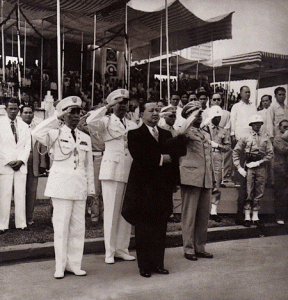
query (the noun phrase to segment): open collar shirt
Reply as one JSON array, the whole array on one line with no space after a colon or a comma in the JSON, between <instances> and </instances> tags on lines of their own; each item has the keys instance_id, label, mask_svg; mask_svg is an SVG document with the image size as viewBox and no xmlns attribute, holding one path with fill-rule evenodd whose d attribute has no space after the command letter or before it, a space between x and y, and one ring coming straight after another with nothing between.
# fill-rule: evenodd
<instances>
[{"instance_id":1,"label":"open collar shirt","mask_svg":"<svg viewBox=\"0 0 288 300\"><path fill-rule=\"evenodd\" d=\"M238 140L242 137L248 134L251 128L249 125L250 117L255 114L257 113L256 106L254 105L250 102L247 104L241 100L241 101L233 105L231 112L230 119L231 117L231 135L235 135L236 139L237 140Z\"/></svg>"}]
</instances>

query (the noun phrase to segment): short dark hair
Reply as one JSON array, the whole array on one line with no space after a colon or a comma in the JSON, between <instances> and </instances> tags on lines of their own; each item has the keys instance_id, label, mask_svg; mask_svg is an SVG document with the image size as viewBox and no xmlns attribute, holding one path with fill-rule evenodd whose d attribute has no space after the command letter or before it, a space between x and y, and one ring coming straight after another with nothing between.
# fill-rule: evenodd
<instances>
[{"instance_id":1,"label":"short dark hair","mask_svg":"<svg viewBox=\"0 0 288 300\"><path fill-rule=\"evenodd\" d=\"M146 102L140 103L139 108L139 113L143 113L145 110L147 104L152 103L156 104L157 105L158 100L157 102L153 101L150 102Z\"/></svg>"},{"instance_id":2,"label":"short dark hair","mask_svg":"<svg viewBox=\"0 0 288 300\"><path fill-rule=\"evenodd\" d=\"M287 122L288 122L288 120L284 119L279 122L279 127L283 126L282 125L282 123Z\"/></svg>"},{"instance_id":3,"label":"short dark hair","mask_svg":"<svg viewBox=\"0 0 288 300\"><path fill-rule=\"evenodd\" d=\"M278 92L282 91L286 93L286 91L284 87L277 87L274 91L274 95L277 95L278 93Z\"/></svg>"},{"instance_id":4,"label":"short dark hair","mask_svg":"<svg viewBox=\"0 0 288 300\"><path fill-rule=\"evenodd\" d=\"M196 94L198 100L200 97L201 96L205 95L207 98L208 96L207 92L200 92Z\"/></svg>"},{"instance_id":5,"label":"short dark hair","mask_svg":"<svg viewBox=\"0 0 288 300\"><path fill-rule=\"evenodd\" d=\"M18 107L20 106L20 102L19 99L15 98L8 98L5 103L6 108L7 108L9 103L16 103Z\"/></svg>"},{"instance_id":6,"label":"short dark hair","mask_svg":"<svg viewBox=\"0 0 288 300\"><path fill-rule=\"evenodd\" d=\"M31 108L33 113L34 111L34 107L31 105L24 105L20 107L20 114L22 114L24 110L24 108Z\"/></svg>"},{"instance_id":7,"label":"short dark hair","mask_svg":"<svg viewBox=\"0 0 288 300\"><path fill-rule=\"evenodd\" d=\"M264 97L268 97L271 102L272 102L272 96L267 94L263 95L261 98L261 102Z\"/></svg>"},{"instance_id":8,"label":"short dark hair","mask_svg":"<svg viewBox=\"0 0 288 300\"><path fill-rule=\"evenodd\" d=\"M247 86L245 85L240 88L240 94L244 88L246 88L251 89Z\"/></svg>"}]
</instances>

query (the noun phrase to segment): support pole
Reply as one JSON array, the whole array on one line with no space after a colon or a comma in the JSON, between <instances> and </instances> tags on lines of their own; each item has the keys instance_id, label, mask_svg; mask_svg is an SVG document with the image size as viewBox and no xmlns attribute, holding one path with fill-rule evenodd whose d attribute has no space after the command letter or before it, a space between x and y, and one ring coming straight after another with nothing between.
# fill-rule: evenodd
<instances>
[{"instance_id":1,"label":"support pole","mask_svg":"<svg viewBox=\"0 0 288 300\"><path fill-rule=\"evenodd\" d=\"M179 87L178 82L179 76L178 78L179 68L179 53L177 49L177 53L176 68L176 77L177 75L176 84L176 90L178 93Z\"/></svg>"},{"instance_id":2,"label":"support pole","mask_svg":"<svg viewBox=\"0 0 288 300\"><path fill-rule=\"evenodd\" d=\"M12 59L12 66L13 64L14 50L14 29L12 25L12 55L11 53Z\"/></svg>"},{"instance_id":3,"label":"support pole","mask_svg":"<svg viewBox=\"0 0 288 300\"><path fill-rule=\"evenodd\" d=\"M41 54L40 69L41 67L40 72L41 79L40 82L40 101L44 100L43 99L43 50L44 46L43 31L43 19L42 21L42 30L41 47Z\"/></svg>"},{"instance_id":4,"label":"support pole","mask_svg":"<svg viewBox=\"0 0 288 300\"><path fill-rule=\"evenodd\" d=\"M21 103L21 72L20 65L21 51L20 34L20 7L19 0L17 2L17 37L18 55L18 85L19 83L18 90L18 98Z\"/></svg>"},{"instance_id":5,"label":"support pole","mask_svg":"<svg viewBox=\"0 0 288 300\"><path fill-rule=\"evenodd\" d=\"M225 104L225 108L227 111L228 107L228 102L229 96L228 96L230 93L230 88L231 78L232 66L230 65L229 69L228 84L227 99L226 103Z\"/></svg>"},{"instance_id":6,"label":"support pole","mask_svg":"<svg viewBox=\"0 0 288 300\"><path fill-rule=\"evenodd\" d=\"M62 98L62 92L61 73L61 40L60 15L60 0L57 0L57 66L58 84L58 100L61 100Z\"/></svg>"},{"instance_id":7,"label":"support pole","mask_svg":"<svg viewBox=\"0 0 288 300\"><path fill-rule=\"evenodd\" d=\"M124 73L124 88L128 89L128 55L128 6L126 2L125 13L125 37L124 41L125 43L125 56Z\"/></svg>"},{"instance_id":8,"label":"support pole","mask_svg":"<svg viewBox=\"0 0 288 300\"><path fill-rule=\"evenodd\" d=\"M26 25L27 27L26 21L25 19L24 38L24 64L23 77L25 81L26 75L26 58L27 42L27 30Z\"/></svg>"},{"instance_id":9,"label":"support pole","mask_svg":"<svg viewBox=\"0 0 288 300\"><path fill-rule=\"evenodd\" d=\"M65 59L64 61L65 57L65 34L64 21L63 24L63 29L62 44L62 70L61 74L62 82L62 94L64 90L64 67ZM65 19L65 16L64 17Z\"/></svg>"},{"instance_id":10,"label":"support pole","mask_svg":"<svg viewBox=\"0 0 288 300\"><path fill-rule=\"evenodd\" d=\"M94 15L94 33L93 50L93 58L92 75L92 89L91 102L92 108L94 105L94 97L95 81L95 69L96 53L96 21L96 12Z\"/></svg>"},{"instance_id":11,"label":"support pole","mask_svg":"<svg viewBox=\"0 0 288 300\"><path fill-rule=\"evenodd\" d=\"M162 53L163 41L162 24L162 12L161 14L160 31L160 100L162 100L163 99L162 94Z\"/></svg>"},{"instance_id":12,"label":"support pole","mask_svg":"<svg viewBox=\"0 0 288 300\"><path fill-rule=\"evenodd\" d=\"M82 32L81 47L81 58L80 73L80 90L82 93L83 85L83 53L84 47L83 43L84 45L83 36L83 30Z\"/></svg>"},{"instance_id":13,"label":"support pole","mask_svg":"<svg viewBox=\"0 0 288 300\"><path fill-rule=\"evenodd\" d=\"M150 80L150 53L149 51L148 58L148 63L147 78L147 101L149 100L149 96Z\"/></svg>"},{"instance_id":14,"label":"support pole","mask_svg":"<svg viewBox=\"0 0 288 300\"><path fill-rule=\"evenodd\" d=\"M167 70L167 95L168 105L170 105L170 78L169 61L169 45L168 28L168 7L167 0L165 0L166 19L166 52Z\"/></svg>"},{"instance_id":15,"label":"support pole","mask_svg":"<svg viewBox=\"0 0 288 300\"><path fill-rule=\"evenodd\" d=\"M3 78L3 82L7 81L6 80L5 75L6 77L6 71L5 73L6 67L5 69L6 64L5 60L4 41L4 23L1 27L2 44L2 62ZM3 14L4 6L4 2L5 1L1 0L1 21L2 23L4 19Z\"/></svg>"},{"instance_id":16,"label":"support pole","mask_svg":"<svg viewBox=\"0 0 288 300\"><path fill-rule=\"evenodd\" d=\"M213 76L213 83L214 81L213 89L214 93L216 92L216 88L215 84L216 80L215 70L214 63L214 53L213 49L214 51L213 45L213 41L211 42L212 44L212 50L211 52L212 60Z\"/></svg>"}]
</instances>

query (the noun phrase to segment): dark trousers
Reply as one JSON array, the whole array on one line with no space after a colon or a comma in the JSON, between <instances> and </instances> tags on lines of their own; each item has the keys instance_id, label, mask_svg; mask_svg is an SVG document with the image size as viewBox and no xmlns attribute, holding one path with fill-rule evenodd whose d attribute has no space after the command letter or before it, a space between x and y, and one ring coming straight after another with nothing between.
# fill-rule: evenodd
<instances>
[{"instance_id":1,"label":"dark trousers","mask_svg":"<svg viewBox=\"0 0 288 300\"><path fill-rule=\"evenodd\" d=\"M38 177L35 177L33 173L33 166L32 164L28 164L28 169L26 185L26 221L28 222L32 222L33 220L33 215L36 199L37 190L38 182Z\"/></svg>"},{"instance_id":2,"label":"dark trousers","mask_svg":"<svg viewBox=\"0 0 288 300\"><path fill-rule=\"evenodd\" d=\"M275 211L277 220L286 220L288 211L288 189L287 184L288 178L281 171L280 173L274 172L275 183L274 186L275 209Z\"/></svg>"},{"instance_id":3,"label":"dark trousers","mask_svg":"<svg viewBox=\"0 0 288 300\"><path fill-rule=\"evenodd\" d=\"M140 223L135 225L135 235L136 249L138 265L139 269L147 270L148 271L156 267L164 268L164 254L165 250L166 238L167 220L163 220L158 224L154 224Z\"/></svg>"},{"instance_id":4,"label":"dark trousers","mask_svg":"<svg viewBox=\"0 0 288 300\"><path fill-rule=\"evenodd\" d=\"M236 168L237 167L234 167L235 169L233 181L240 186L237 189L238 193L237 204L237 209L236 222L237 224L241 224L244 220L244 204L247 197L247 193L246 178L245 178L240 174ZM243 166L244 166L245 158L244 154L242 152L240 155L240 165Z\"/></svg>"}]
</instances>

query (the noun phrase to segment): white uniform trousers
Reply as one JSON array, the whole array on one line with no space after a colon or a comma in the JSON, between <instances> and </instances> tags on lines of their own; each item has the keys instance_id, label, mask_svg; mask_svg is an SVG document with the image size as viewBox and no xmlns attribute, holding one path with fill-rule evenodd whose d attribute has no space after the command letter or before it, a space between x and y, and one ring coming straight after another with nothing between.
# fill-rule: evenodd
<instances>
[{"instance_id":1,"label":"white uniform trousers","mask_svg":"<svg viewBox=\"0 0 288 300\"><path fill-rule=\"evenodd\" d=\"M130 243L131 225L123 218L121 214L124 196L126 187L126 183L109 180L101 180L102 186L103 199L104 209L104 230L105 252L106 258L108 258L123 254L129 254L128 248Z\"/></svg>"},{"instance_id":2,"label":"white uniform trousers","mask_svg":"<svg viewBox=\"0 0 288 300\"><path fill-rule=\"evenodd\" d=\"M15 224L16 228L26 228L26 210L25 206L26 184L26 174L24 174L19 171L14 171L14 174L4 174L0 175L0 230L8 229L9 225L10 214L11 206L12 192L13 184L14 182L14 193L15 215Z\"/></svg>"},{"instance_id":3,"label":"white uniform trousers","mask_svg":"<svg viewBox=\"0 0 288 300\"><path fill-rule=\"evenodd\" d=\"M85 234L85 211L86 201L82 200L69 200L56 198L52 198L53 208L53 219L52 217L54 232L54 244L56 267L56 271L64 272L66 268L72 271L79 271L81 268L81 264L83 255Z\"/></svg>"}]
</instances>

